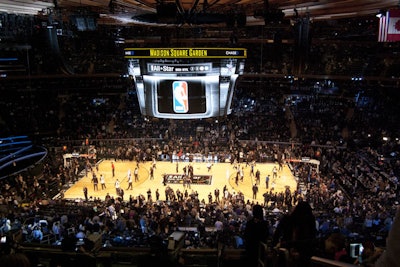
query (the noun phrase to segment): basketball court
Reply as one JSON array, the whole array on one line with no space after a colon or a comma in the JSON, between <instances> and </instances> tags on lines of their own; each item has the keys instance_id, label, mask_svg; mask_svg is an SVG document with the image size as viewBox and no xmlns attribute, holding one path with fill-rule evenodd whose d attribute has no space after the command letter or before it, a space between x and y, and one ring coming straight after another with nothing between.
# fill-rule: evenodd
<instances>
[{"instance_id":1,"label":"basketball court","mask_svg":"<svg viewBox=\"0 0 400 267\"><path fill-rule=\"evenodd\" d=\"M135 161L118 161L102 160L98 165L97 178L102 174L105 178L106 189L102 190L99 182L97 191L94 191L91 172L69 187L64 194L64 198L69 199L84 199L83 187L87 187L89 198L97 198L104 199L107 193L116 198L117 196L115 185L116 180L118 179L121 187L124 191L124 200L129 199L130 195L137 197L140 193L147 198L147 191L150 189L152 193L152 199L155 200L155 195L156 189L159 189L161 201L165 199L165 187L163 181L175 191L178 189L183 193L186 188L189 194L194 190L198 192L200 200L204 199L208 204L208 196L211 191L214 201L214 191L217 187L220 191L220 199L223 195L223 189L226 185L230 193L236 192L242 192L247 200L253 201L253 192L252 187L256 183L254 175L251 175L251 166L245 164L213 163L209 171L210 164L201 162L172 162L160 161L155 163L154 175L154 179L150 179L150 169L153 162L149 162L139 163L138 182L132 177L133 185L133 190L126 190L128 187L128 171L130 170L133 176L133 172L137 165ZM254 202L263 203L263 194L268 191L273 187L273 192L283 192L288 186L292 192L296 189L297 183L287 164L283 165L282 171L278 169L277 178L273 180L273 167L279 168L277 164L269 163L256 163L253 169L255 173L258 169L260 172L260 184L258 184L258 191L257 196ZM184 172L183 168L189 165L193 166L194 179L189 188L184 187L181 177ZM236 184L236 175L238 167L243 169L244 176L242 182L239 178L238 184ZM269 189L266 189L265 177L270 174ZM112 162L114 163L115 169L115 177L112 176Z\"/></svg>"}]
</instances>

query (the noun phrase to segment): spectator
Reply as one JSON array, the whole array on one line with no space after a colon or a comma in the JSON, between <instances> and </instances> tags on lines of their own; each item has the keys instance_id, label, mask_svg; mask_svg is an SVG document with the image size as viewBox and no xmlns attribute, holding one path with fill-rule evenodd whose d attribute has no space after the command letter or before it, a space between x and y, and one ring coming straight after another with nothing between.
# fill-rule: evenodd
<instances>
[{"instance_id":1,"label":"spectator","mask_svg":"<svg viewBox=\"0 0 400 267\"><path fill-rule=\"evenodd\" d=\"M316 228L315 224L316 220L312 212L311 206L305 201L300 201L294 208L294 210L290 213L288 222L286 225L287 228L282 231L287 234L288 239L280 241L280 247L288 249L291 261L295 262L297 267L309 266L311 257L315 254L316 244Z\"/></svg>"},{"instance_id":2,"label":"spectator","mask_svg":"<svg viewBox=\"0 0 400 267\"><path fill-rule=\"evenodd\" d=\"M43 239L43 232L41 230L40 226L35 226L32 232L32 238L33 242L37 242L40 243Z\"/></svg>"},{"instance_id":3,"label":"spectator","mask_svg":"<svg viewBox=\"0 0 400 267\"><path fill-rule=\"evenodd\" d=\"M254 205L252 211L252 216L246 224L244 235L246 254L249 266L253 267L257 267L258 265L259 252L260 242L266 243L269 236L269 226L268 222L264 219L263 208L259 205Z\"/></svg>"}]
</instances>

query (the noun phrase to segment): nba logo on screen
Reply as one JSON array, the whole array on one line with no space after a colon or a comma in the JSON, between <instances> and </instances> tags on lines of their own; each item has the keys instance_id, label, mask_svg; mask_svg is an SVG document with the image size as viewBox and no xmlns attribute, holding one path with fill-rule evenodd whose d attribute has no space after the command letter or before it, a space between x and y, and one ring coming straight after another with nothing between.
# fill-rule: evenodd
<instances>
[{"instance_id":1,"label":"nba logo on screen","mask_svg":"<svg viewBox=\"0 0 400 267\"><path fill-rule=\"evenodd\" d=\"M172 85L173 93L173 108L174 112L179 113L186 113L189 111L188 94L188 85L186 81L174 81Z\"/></svg>"}]
</instances>

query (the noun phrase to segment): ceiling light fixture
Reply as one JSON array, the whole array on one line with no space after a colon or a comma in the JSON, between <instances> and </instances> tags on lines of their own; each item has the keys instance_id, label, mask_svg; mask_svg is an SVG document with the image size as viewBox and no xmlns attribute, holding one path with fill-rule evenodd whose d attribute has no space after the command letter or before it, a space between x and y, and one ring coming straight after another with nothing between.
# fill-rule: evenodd
<instances>
[{"instance_id":1,"label":"ceiling light fixture","mask_svg":"<svg viewBox=\"0 0 400 267\"><path fill-rule=\"evenodd\" d=\"M12 14L26 14L35 15L42 11L44 9L51 8L55 6L53 5L55 4L41 1L26 1L22 2L7 0L2 0L0 3L0 11Z\"/></svg>"},{"instance_id":2,"label":"ceiling light fixture","mask_svg":"<svg viewBox=\"0 0 400 267\"><path fill-rule=\"evenodd\" d=\"M377 18L381 18L385 16L386 16L386 10L381 9L376 15Z\"/></svg>"}]
</instances>

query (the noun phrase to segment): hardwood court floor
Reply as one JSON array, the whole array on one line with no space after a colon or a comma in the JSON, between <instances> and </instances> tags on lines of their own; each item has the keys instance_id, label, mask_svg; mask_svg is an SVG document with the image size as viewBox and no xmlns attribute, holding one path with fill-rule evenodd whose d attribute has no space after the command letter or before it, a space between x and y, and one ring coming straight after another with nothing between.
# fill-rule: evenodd
<instances>
[{"instance_id":1,"label":"hardwood court floor","mask_svg":"<svg viewBox=\"0 0 400 267\"><path fill-rule=\"evenodd\" d=\"M84 199L83 189L86 185L89 197L104 199L107 193L116 198L115 182L117 178L125 192L124 197L125 200L129 199L130 194L135 197L141 194L147 198L147 191L150 189L152 193L152 198L155 199L155 192L158 187L161 200L165 199L165 187L162 183L162 178L163 174L176 174L176 163L160 161L156 163L156 167L153 180L149 180L149 170L152 162L139 163L139 182L133 182L133 190L128 190L127 174L129 169L133 172L136 166L136 162L128 161L118 161L114 162L115 168L115 177L112 177L111 164L111 160L104 160L99 163L97 175L104 174L106 182L106 189L102 190L99 183L99 191L94 191L93 185L91 181L92 177L91 172L87 177L83 177L69 188L64 194L64 198L69 199ZM189 193L193 190L198 192L200 200L204 199L208 204L208 195L211 191L214 200L214 189L219 188L221 198L223 195L222 190L226 184L229 191L242 192L247 200L253 201L252 187L255 182L255 177L250 175L251 167L241 163L239 168L244 167L244 178L242 183L240 180L237 186L235 183L236 170L232 164L228 163L214 163L210 171L207 170L207 163L190 162L194 169L194 174L208 175L212 175L211 185L202 185L191 184L191 189L187 189ZM260 170L260 183L258 186L259 190L255 202L263 203L263 195L267 190L265 184L265 178L269 173L270 177L269 188L274 187L274 192L279 192L284 191L287 185L292 192L296 189L297 183L293 175L287 165L284 165L283 170L278 172L278 176L273 186L272 176L272 168L277 165L270 163L257 163L253 171ZM185 189L182 184L167 184L176 191L178 187L183 193ZM183 168L189 162L179 162L179 174L183 173Z\"/></svg>"}]
</instances>

